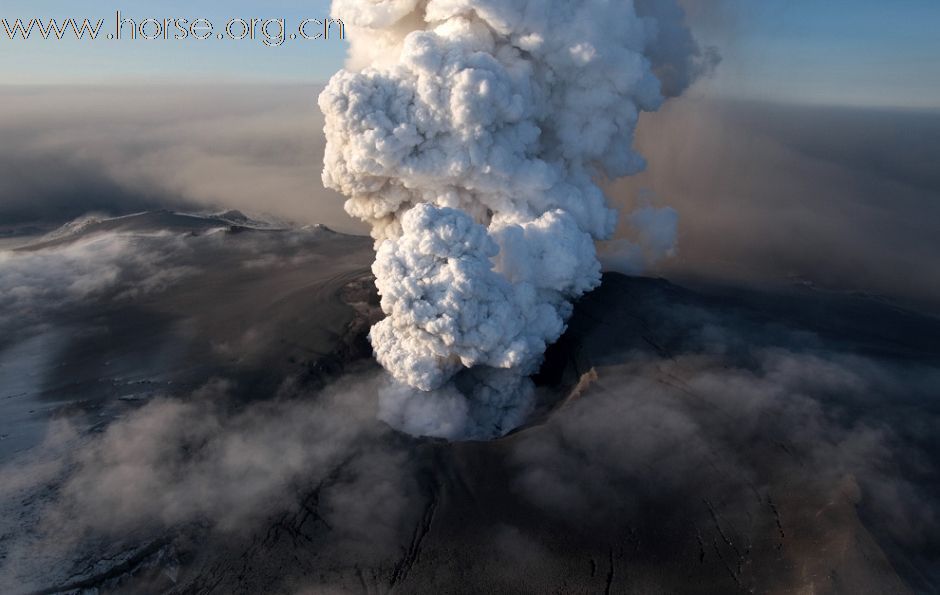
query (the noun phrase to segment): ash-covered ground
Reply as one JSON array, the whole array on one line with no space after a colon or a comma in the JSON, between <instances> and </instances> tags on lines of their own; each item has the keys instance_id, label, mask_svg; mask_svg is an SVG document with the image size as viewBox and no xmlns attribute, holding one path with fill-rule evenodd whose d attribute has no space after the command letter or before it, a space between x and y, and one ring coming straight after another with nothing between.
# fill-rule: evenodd
<instances>
[{"instance_id":1,"label":"ash-covered ground","mask_svg":"<svg viewBox=\"0 0 940 595\"><path fill-rule=\"evenodd\" d=\"M364 336L379 314L370 272L371 240L318 227L299 228L257 223L235 212L209 217L161 211L112 219L84 219L0 257L0 593L736 593L924 593L940 590L940 520L937 507L940 410L940 320L868 295L821 291L806 284L770 289L698 283L684 287L659 279L605 275L602 287L578 301L566 334L549 352L537 380L539 408L526 426L497 441L455 443L404 436L376 420L376 389L382 378Z\"/></svg>"}]
</instances>

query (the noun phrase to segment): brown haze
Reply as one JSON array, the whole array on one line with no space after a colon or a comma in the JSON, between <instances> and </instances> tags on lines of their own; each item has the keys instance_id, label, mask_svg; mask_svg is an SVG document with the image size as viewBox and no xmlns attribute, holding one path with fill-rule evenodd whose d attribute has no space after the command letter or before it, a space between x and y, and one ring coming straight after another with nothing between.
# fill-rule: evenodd
<instances>
[{"instance_id":1,"label":"brown haze","mask_svg":"<svg viewBox=\"0 0 940 595\"><path fill-rule=\"evenodd\" d=\"M797 281L832 289L874 292L932 307L940 303L940 272L935 258L940 242L930 228L940 209L936 201L940 180L933 167L940 157L940 116L932 113L816 108L764 104L737 104L690 98L670 101L659 114L644 114L637 141L649 164L647 173L608 185L613 201L626 207L644 200L676 208L680 217L678 254L651 273L683 278L704 277L735 281ZM342 211L343 198L323 187L320 179L323 145L322 118L315 105L317 86L265 87L227 86L209 90L184 87L138 88L8 88L1 90L0 130L5 141L0 156L0 232L36 223L61 223L91 211L120 214L158 208L190 210L240 209L250 215L266 215L300 224L321 223L341 231L364 233L364 229Z\"/></svg>"}]
</instances>

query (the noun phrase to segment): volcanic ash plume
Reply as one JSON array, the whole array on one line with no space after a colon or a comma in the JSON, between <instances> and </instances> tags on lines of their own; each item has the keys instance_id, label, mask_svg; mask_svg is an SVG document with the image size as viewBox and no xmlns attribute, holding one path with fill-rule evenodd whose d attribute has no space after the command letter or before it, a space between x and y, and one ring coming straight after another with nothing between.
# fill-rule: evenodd
<instances>
[{"instance_id":1,"label":"volcanic ash plume","mask_svg":"<svg viewBox=\"0 0 940 595\"><path fill-rule=\"evenodd\" d=\"M676 95L708 64L682 22L684 14L674 0L482 0L334 0L333 15L345 21L352 45L349 67L335 75L318 100L326 119L325 184L349 197L345 210L370 224L378 255L373 268L387 318L373 328L370 336L377 358L394 379L379 398L382 418L408 433L456 438L488 438L502 435L521 424L531 409L533 386L528 377L538 370L545 348L562 334L574 299L599 285L601 271L593 241L611 237L618 219L595 180L635 174L645 163L631 146L640 111L657 110L666 95ZM656 217L632 217L634 225Z\"/></svg>"}]
</instances>

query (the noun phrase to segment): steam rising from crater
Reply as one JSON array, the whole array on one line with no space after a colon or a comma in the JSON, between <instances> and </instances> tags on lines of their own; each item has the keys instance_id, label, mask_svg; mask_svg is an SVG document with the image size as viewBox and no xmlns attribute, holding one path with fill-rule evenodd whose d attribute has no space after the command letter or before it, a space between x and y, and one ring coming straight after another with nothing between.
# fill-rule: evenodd
<instances>
[{"instance_id":1,"label":"steam rising from crater","mask_svg":"<svg viewBox=\"0 0 940 595\"><path fill-rule=\"evenodd\" d=\"M595 181L638 173L646 163L632 148L639 113L658 109L667 95L677 95L716 58L699 50L684 24L683 12L675 0L380 0L334 0L333 16L344 19L352 46L348 69L336 74L318 100L326 121L325 185L347 195L346 212L371 224L378 254L373 268L387 318L375 325L370 336L377 358L394 379L380 397L382 419L410 433L458 439L499 437L522 423L531 409L533 389L529 376L537 371L547 346L559 338L572 311L571 301L600 284L601 270L593 242L611 237L618 219ZM646 207L645 216L630 217L639 238L654 237L661 246L662 232L643 230L644 223L675 219L672 210ZM637 254L664 252L632 246Z\"/></svg>"}]
</instances>

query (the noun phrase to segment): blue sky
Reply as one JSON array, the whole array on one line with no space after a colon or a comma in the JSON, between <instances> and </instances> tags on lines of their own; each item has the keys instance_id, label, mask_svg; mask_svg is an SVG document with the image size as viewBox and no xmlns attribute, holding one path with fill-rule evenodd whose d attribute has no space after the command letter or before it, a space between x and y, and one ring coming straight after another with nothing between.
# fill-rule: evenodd
<instances>
[{"instance_id":1,"label":"blue sky","mask_svg":"<svg viewBox=\"0 0 940 595\"><path fill-rule=\"evenodd\" d=\"M28 42L20 41L10 42L0 31L0 69L6 82L20 84L43 83L106 83L258 81L315 82L325 80L342 65L347 44L336 40L288 42L277 48L266 47L259 41L242 40L129 41L44 41L36 33ZM185 18L191 21L205 17L221 28L229 19L286 18L289 31L294 31L302 19L309 18L323 19L329 15L329 0L288 1L271 0L249 2L244 0L204 1L162 0L158 2L124 2L112 0L4 0L0 9L0 18L73 18L105 19L102 36L113 31L116 11L139 21L150 18L159 20Z\"/></svg>"},{"instance_id":2,"label":"blue sky","mask_svg":"<svg viewBox=\"0 0 940 595\"><path fill-rule=\"evenodd\" d=\"M807 103L917 107L940 107L940 0L688 0L694 9L698 31L706 41L719 45L725 59L716 78L700 87L703 93ZM267 48L258 41L150 41L95 42L9 41L0 37L0 71L9 84L53 83L194 82L249 81L320 82L341 66L346 44L338 41L294 41L277 48ZM105 31L112 31L115 10L136 18L207 18L221 24L231 18L285 18L295 26L302 18L322 18L328 14L328 0L251 2L238 0L224 2L165 0L158 3L122 3L111 0L3 0L0 18L60 17L105 18Z\"/></svg>"},{"instance_id":3,"label":"blue sky","mask_svg":"<svg viewBox=\"0 0 940 595\"><path fill-rule=\"evenodd\" d=\"M718 77L705 86L711 91L727 95L819 104L913 107L940 107L940 0L728 0L725 11L702 25L701 34L720 46L725 60Z\"/></svg>"}]
</instances>

